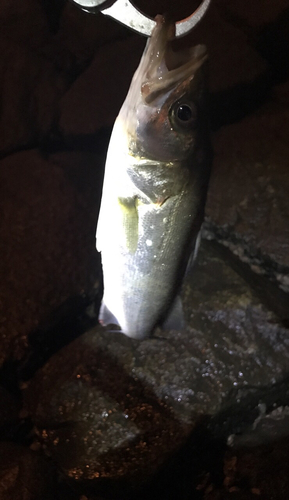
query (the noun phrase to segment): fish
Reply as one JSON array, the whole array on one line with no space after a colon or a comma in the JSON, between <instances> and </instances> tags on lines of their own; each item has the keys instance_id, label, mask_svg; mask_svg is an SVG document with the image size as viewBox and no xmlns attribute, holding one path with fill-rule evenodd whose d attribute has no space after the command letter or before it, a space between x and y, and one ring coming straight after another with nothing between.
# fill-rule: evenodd
<instances>
[{"instance_id":1,"label":"fish","mask_svg":"<svg viewBox=\"0 0 289 500\"><path fill-rule=\"evenodd\" d=\"M142 340L151 336L157 327L163 325L176 328L182 324L183 318L179 297L179 293L185 273L196 254L203 217L212 158L212 150L210 141L207 80L207 51L204 44L177 51L173 49L175 25L159 14L151 37L148 41L126 97L114 125L107 153L101 203L96 235L97 248L101 255L104 291L99 317L102 325L117 324L123 333L132 338Z\"/></svg>"}]
</instances>

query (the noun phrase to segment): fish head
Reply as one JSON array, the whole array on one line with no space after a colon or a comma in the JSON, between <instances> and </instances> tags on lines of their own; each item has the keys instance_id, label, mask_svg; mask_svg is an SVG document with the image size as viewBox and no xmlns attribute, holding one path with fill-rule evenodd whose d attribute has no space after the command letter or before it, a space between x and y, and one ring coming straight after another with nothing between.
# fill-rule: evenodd
<instances>
[{"instance_id":1,"label":"fish head","mask_svg":"<svg viewBox=\"0 0 289 500\"><path fill-rule=\"evenodd\" d=\"M207 57L207 52L204 45L198 45L189 49L174 52L172 48L172 42L174 38L174 24L166 21L161 15L156 17L156 26L148 42L139 66L135 74L129 91L119 116L127 138L127 145L131 156L138 158L144 158L161 162L182 162L191 156L202 133L202 127L204 123L203 108L205 89L205 74L203 67Z\"/></svg>"}]
</instances>

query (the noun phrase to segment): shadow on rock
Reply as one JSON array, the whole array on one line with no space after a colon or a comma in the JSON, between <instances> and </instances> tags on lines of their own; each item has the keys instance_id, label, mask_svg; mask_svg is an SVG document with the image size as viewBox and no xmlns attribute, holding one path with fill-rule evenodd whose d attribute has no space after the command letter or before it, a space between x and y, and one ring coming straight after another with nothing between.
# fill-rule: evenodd
<instances>
[{"instance_id":1,"label":"shadow on rock","mask_svg":"<svg viewBox=\"0 0 289 500\"><path fill-rule=\"evenodd\" d=\"M142 491L132 493L131 500L138 499L144 500L151 499L204 499L208 500L233 498L238 500L255 498L283 500L288 490L288 475L287 466L289 458L288 446L289 438L289 398L288 379L269 388L245 388L231 393L224 404L224 408L213 417L205 416L200 419L185 444Z\"/></svg>"},{"instance_id":2,"label":"shadow on rock","mask_svg":"<svg viewBox=\"0 0 289 500\"><path fill-rule=\"evenodd\" d=\"M246 116L254 112L269 99L273 86L281 83L287 80L289 75L289 9L282 12L274 22L264 26L258 35L258 40L255 47L266 61L268 62L269 66L268 70L253 81L248 83L243 83L214 94L211 97L212 123L212 127L214 131L225 125L233 123L242 119Z\"/></svg>"},{"instance_id":3,"label":"shadow on rock","mask_svg":"<svg viewBox=\"0 0 289 500\"><path fill-rule=\"evenodd\" d=\"M105 492L120 495L121 491L127 492L132 484L143 483L163 463L164 457L169 457L178 444L182 443L185 435L188 431L188 426L181 425L168 405L159 399L149 385L144 384L140 379L129 374L116 358L101 348L86 350L84 345L80 342L71 365L66 367L61 373L49 374L49 387L45 385L48 379L37 376L27 392L26 402L39 431L40 438L50 450L67 477L73 479L79 490ZM49 362L44 369L50 371Z\"/></svg>"},{"instance_id":4,"label":"shadow on rock","mask_svg":"<svg viewBox=\"0 0 289 500\"><path fill-rule=\"evenodd\" d=\"M19 361L12 360L8 360L4 362L0 370L0 380L3 387L13 394L20 396L19 382L30 379L41 366L54 354L61 348L75 339L97 323L98 310L100 306L100 293L97 289L88 295L76 296L69 299L58 308L51 313L35 331L30 334L28 352L25 358Z\"/></svg>"},{"instance_id":5,"label":"shadow on rock","mask_svg":"<svg viewBox=\"0 0 289 500\"><path fill-rule=\"evenodd\" d=\"M212 130L216 132L220 127L234 123L242 119L255 111L268 100L273 84L272 76L270 71L262 74L254 81L240 84L226 90L215 93L211 95L211 122Z\"/></svg>"},{"instance_id":6,"label":"shadow on rock","mask_svg":"<svg viewBox=\"0 0 289 500\"><path fill-rule=\"evenodd\" d=\"M282 12L274 22L269 24L262 29L259 37L259 41L257 48L261 54L269 63L271 68L272 78L275 84L281 83L288 79L289 75L289 63L288 65L289 57L289 8Z\"/></svg>"}]
</instances>

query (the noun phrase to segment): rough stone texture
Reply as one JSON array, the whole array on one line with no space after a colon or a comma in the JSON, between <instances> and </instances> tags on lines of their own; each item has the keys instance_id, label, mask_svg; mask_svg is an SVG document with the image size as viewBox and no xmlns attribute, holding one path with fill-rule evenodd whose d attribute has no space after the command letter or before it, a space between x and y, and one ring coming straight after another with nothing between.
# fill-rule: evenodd
<instances>
[{"instance_id":1,"label":"rough stone texture","mask_svg":"<svg viewBox=\"0 0 289 500\"><path fill-rule=\"evenodd\" d=\"M50 500L59 498L55 491L56 483L56 476L52 466L45 458L25 448L15 444L6 442L0 442L0 500L39 500L40 498L44 500Z\"/></svg>"},{"instance_id":2,"label":"rough stone texture","mask_svg":"<svg viewBox=\"0 0 289 500\"><path fill-rule=\"evenodd\" d=\"M66 135L92 134L101 127L112 125L127 93L131 80L133 74L139 62L145 43L144 39L133 35L129 39L104 46L97 53L92 63L86 71L79 77L62 99L60 109L61 113L60 120L60 127L62 132Z\"/></svg>"},{"instance_id":3,"label":"rough stone texture","mask_svg":"<svg viewBox=\"0 0 289 500\"><path fill-rule=\"evenodd\" d=\"M28 144L35 144L39 137L48 131L54 119L58 100L65 90L65 75L56 70L52 62L42 58L36 53L30 53L25 47L16 45L4 39L0 40L1 54L0 74L1 96L0 148L2 153L12 151Z\"/></svg>"},{"instance_id":4,"label":"rough stone texture","mask_svg":"<svg viewBox=\"0 0 289 500\"><path fill-rule=\"evenodd\" d=\"M213 223L221 240L231 240L233 248L233 238L236 237L236 251L252 259L253 264L266 264L266 259L275 265L276 276L284 287L288 289L289 249L289 203L288 199L289 185L289 156L288 133L289 124L288 97L288 83L276 87L270 101L264 105L254 114L233 125L226 127L215 133L214 139L215 159L208 196L206 211L209 222Z\"/></svg>"},{"instance_id":5,"label":"rough stone texture","mask_svg":"<svg viewBox=\"0 0 289 500\"><path fill-rule=\"evenodd\" d=\"M0 181L1 190L0 205L1 219L0 226L1 240L6 244L0 246L0 319L0 357L1 363L7 358L21 359L27 346L27 334L34 330L50 311L56 308L69 297L90 290L98 278L95 244L95 227L100 185L97 169L98 156L94 154L59 153L51 156L48 161L37 150L13 154L1 162Z\"/></svg>"},{"instance_id":6,"label":"rough stone texture","mask_svg":"<svg viewBox=\"0 0 289 500\"><path fill-rule=\"evenodd\" d=\"M59 100L77 76L89 63L97 47L114 39L118 36L122 37L126 32L123 27L101 16L89 16L68 3L62 13L57 4L38 0L15 1L17 2L3 2L0 9L0 45L1 55L0 72L1 76L0 81L1 90L0 153L6 153L36 143L55 129L59 112Z\"/></svg>"},{"instance_id":7,"label":"rough stone texture","mask_svg":"<svg viewBox=\"0 0 289 500\"><path fill-rule=\"evenodd\" d=\"M26 405L38 429L40 438L66 475L76 480L115 479L123 478L136 483L150 476L186 439L201 416L218 414L227 404L229 394L235 391L235 398L229 397L230 405L237 408L242 398L242 392L251 387L266 387L282 380L289 370L289 332L278 324L276 317L264 307L243 280L219 256L212 245L207 243L192 274L187 275L183 293L188 326L183 332L159 332L156 338L140 342L128 338L118 333L109 333L100 327L85 334L52 357L31 383L25 395Z\"/></svg>"},{"instance_id":8,"label":"rough stone texture","mask_svg":"<svg viewBox=\"0 0 289 500\"><path fill-rule=\"evenodd\" d=\"M0 436L5 433L6 427L14 424L18 419L20 408L20 404L14 396L7 391L4 387L0 386L0 402L1 400L0 409Z\"/></svg>"},{"instance_id":9,"label":"rough stone texture","mask_svg":"<svg viewBox=\"0 0 289 500\"><path fill-rule=\"evenodd\" d=\"M39 136L48 130L54 118L57 101L66 88L66 74L53 60L43 53L45 47L49 42L49 31L47 22L39 2L26 1L8 2L1 3L0 16L1 30L0 39L1 57L0 78L1 92L0 151L4 153L35 142Z\"/></svg>"},{"instance_id":10,"label":"rough stone texture","mask_svg":"<svg viewBox=\"0 0 289 500\"><path fill-rule=\"evenodd\" d=\"M210 65L210 89L214 92L218 92L235 86L253 81L266 71L267 66L264 60L250 44L247 36L239 27L233 26L222 17L222 11L213 2L202 23L187 37L180 43L189 44L205 43L208 49Z\"/></svg>"},{"instance_id":11,"label":"rough stone texture","mask_svg":"<svg viewBox=\"0 0 289 500\"><path fill-rule=\"evenodd\" d=\"M216 2L222 13L225 17L229 18L234 25L234 20L238 27L243 20L243 26L247 26L255 28L262 27L267 24L275 21L282 11L284 15L289 7L289 3L288 0L276 0L273 2L268 2L261 0L256 0L253 2L247 0L240 2L237 0L232 0L228 2L225 0L217 0Z\"/></svg>"},{"instance_id":12,"label":"rough stone texture","mask_svg":"<svg viewBox=\"0 0 289 500\"><path fill-rule=\"evenodd\" d=\"M100 15L92 15L84 12L71 2L66 2L59 20L59 28L54 38L58 46L64 47L75 58L78 67L85 68L88 63L90 63L95 53L102 46L111 43L116 40L128 37L129 33L125 27L106 16ZM48 16L51 11L51 2L47 2L46 12Z\"/></svg>"},{"instance_id":13,"label":"rough stone texture","mask_svg":"<svg viewBox=\"0 0 289 500\"><path fill-rule=\"evenodd\" d=\"M231 499L242 500L251 500L259 498L266 500L282 500L287 497L288 487L288 438L289 430L288 407L278 407L266 415L261 413L252 425L240 436L229 436L229 446L224 457L223 468L224 476L222 486L217 486L210 481L208 474L199 485L199 491L203 491L205 500Z\"/></svg>"}]
</instances>

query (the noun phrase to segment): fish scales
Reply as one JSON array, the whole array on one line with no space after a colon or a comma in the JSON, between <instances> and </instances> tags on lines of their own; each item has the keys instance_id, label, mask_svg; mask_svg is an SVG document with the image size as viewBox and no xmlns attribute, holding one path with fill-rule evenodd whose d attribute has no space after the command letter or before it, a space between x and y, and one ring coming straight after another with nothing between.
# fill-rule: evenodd
<instances>
[{"instance_id":1,"label":"fish scales","mask_svg":"<svg viewBox=\"0 0 289 500\"><path fill-rule=\"evenodd\" d=\"M104 295L99 319L104 323L117 323L126 335L140 339L149 336L157 325L163 322L168 314L179 289L202 222L211 161L211 149L209 137L205 63L207 56L205 47L200 45L180 53L174 53L171 47L172 25L157 15L157 25L146 47L139 66L134 76L126 99L115 122L108 150L100 212L97 230L97 248L101 253L104 281Z\"/></svg>"}]
</instances>

